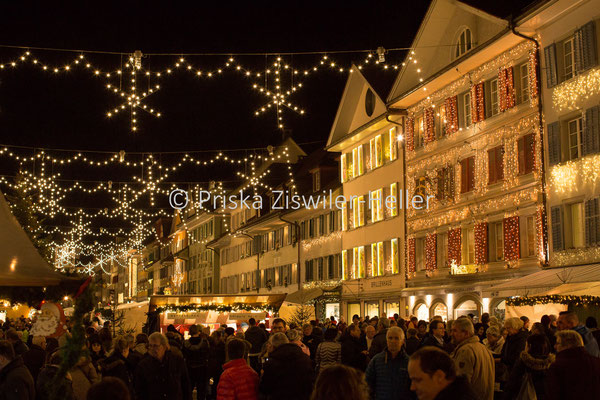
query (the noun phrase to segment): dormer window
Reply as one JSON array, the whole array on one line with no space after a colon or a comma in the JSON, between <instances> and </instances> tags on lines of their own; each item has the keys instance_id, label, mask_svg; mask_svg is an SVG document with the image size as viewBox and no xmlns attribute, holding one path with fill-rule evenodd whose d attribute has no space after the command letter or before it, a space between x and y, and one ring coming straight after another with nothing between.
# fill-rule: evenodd
<instances>
[{"instance_id":1,"label":"dormer window","mask_svg":"<svg viewBox=\"0 0 600 400\"><path fill-rule=\"evenodd\" d=\"M464 28L458 37L456 45L455 54L455 59L460 57L467 52L472 49L473 45L471 32L469 28Z\"/></svg>"}]
</instances>

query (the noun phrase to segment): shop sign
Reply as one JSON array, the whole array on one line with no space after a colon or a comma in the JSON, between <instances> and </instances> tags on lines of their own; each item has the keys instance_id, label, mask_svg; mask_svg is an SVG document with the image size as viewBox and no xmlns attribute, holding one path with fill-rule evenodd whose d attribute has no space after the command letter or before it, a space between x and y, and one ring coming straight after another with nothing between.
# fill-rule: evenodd
<instances>
[{"instance_id":1,"label":"shop sign","mask_svg":"<svg viewBox=\"0 0 600 400\"><path fill-rule=\"evenodd\" d=\"M394 276L389 276L367 279L365 280L364 285L364 291L366 292L389 291L390 289L399 288L401 287L402 277L401 275L396 275Z\"/></svg>"},{"instance_id":2,"label":"shop sign","mask_svg":"<svg viewBox=\"0 0 600 400\"><path fill-rule=\"evenodd\" d=\"M174 319L181 320L206 320L208 313L206 312L180 312L182 313L174 312L170 312L168 313L167 313L165 318L169 320L176 320Z\"/></svg>"},{"instance_id":3,"label":"shop sign","mask_svg":"<svg viewBox=\"0 0 600 400\"><path fill-rule=\"evenodd\" d=\"M246 312L236 312L234 313L229 313L228 318L228 320L233 321L246 321L250 319L251 318L253 318L258 321L266 319L267 314L263 312L258 313Z\"/></svg>"}]
</instances>

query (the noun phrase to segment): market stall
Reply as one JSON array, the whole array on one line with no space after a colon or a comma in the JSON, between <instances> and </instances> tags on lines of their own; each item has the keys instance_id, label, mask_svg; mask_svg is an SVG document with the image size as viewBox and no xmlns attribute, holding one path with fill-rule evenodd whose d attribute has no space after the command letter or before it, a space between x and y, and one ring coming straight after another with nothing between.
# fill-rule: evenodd
<instances>
[{"instance_id":1,"label":"market stall","mask_svg":"<svg viewBox=\"0 0 600 400\"><path fill-rule=\"evenodd\" d=\"M241 296L235 295L211 296L176 296L160 295L152 296L150 300L150 308L155 307L160 316L160 326L161 332L166 332L167 327L172 324L186 336L190 326L196 324L210 327L211 331L217 329L222 325L226 325L238 330L242 328L242 324L246 325L250 318L254 318L258 323L263 322L268 326L277 313L285 298L285 294L255 295Z\"/></svg>"}]
</instances>

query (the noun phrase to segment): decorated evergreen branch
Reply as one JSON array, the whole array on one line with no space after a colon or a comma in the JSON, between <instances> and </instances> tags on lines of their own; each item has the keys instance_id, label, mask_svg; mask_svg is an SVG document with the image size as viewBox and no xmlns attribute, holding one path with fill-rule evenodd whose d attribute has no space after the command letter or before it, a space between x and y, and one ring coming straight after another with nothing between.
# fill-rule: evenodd
<instances>
[{"instance_id":1,"label":"decorated evergreen branch","mask_svg":"<svg viewBox=\"0 0 600 400\"><path fill-rule=\"evenodd\" d=\"M83 319L86 314L93 310L93 291L90 286L91 278L88 278L81 286L74 297L75 301L74 313L71 319L71 330L70 335L68 334L65 346L61 350L61 364L58 370L46 388L49 394L49 400L57 400L62 399L67 391L67 382L65 378L68 371L72 369L79 361L83 356L87 356L85 333Z\"/></svg>"},{"instance_id":2,"label":"decorated evergreen branch","mask_svg":"<svg viewBox=\"0 0 600 400\"><path fill-rule=\"evenodd\" d=\"M233 312L240 311L249 311L268 312L273 313L278 311L279 307L269 305L259 306L254 306L243 303L235 303L231 305L217 305L213 304L207 305L170 305L163 307L158 307L156 311L159 313L165 312L179 312L202 311Z\"/></svg>"},{"instance_id":3,"label":"decorated evergreen branch","mask_svg":"<svg viewBox=\"0 0 600 400\"><path fill-rule=\"evenodd\" d=\"M506 305L511 306L531 306L541 304L551 304L549 303L579 306L593 306L600 307L600 297L583 295L584 296L564 295L543 295L545 296L519 297L513 297L506 300Z\"/></svg>"}]
</instances>

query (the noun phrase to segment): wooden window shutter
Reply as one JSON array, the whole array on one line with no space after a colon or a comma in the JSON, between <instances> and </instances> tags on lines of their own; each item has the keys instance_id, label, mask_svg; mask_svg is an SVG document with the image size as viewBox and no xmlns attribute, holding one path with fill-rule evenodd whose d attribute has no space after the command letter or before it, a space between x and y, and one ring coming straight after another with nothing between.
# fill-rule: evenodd
<instances>
[{"instance_id":1,"label":"wooden window shutter","mask_svg":"<svg viewBox=\"0 0 600 400\"><path fill-rule=\"evenodd\" d=\"M534 151L535 147L534 138L534 133L524 136L525 158L525 173L529 173L533 171L534 167L534 157L535 153Z\"/></svg>"},{"instance_id":2,"label":"wooden window shutter","mask_svg":"<svg viewBox=\"0 0 600 400\"><path fill-rule=\"evenodd\" d=\"M405 129L406 135L406 144L407 150L412 151L414 150L414 118L407 118L406 121L406 125ZM375 160L371 160L372 165L374 165Z\"/></svg>"},{"instance_id":3,"label":"wooden window shutter","mask_svg":"<svg viewBox=\"0 0 600 400\"><path fill-rule=\"evenodd\" d=\"M578 72L584 71L596 65L597 63L597 57L596 38L595 25L594 21L591 21L575 31L574 40L575 66L575 70Z\"/></svg>"},{"instance_id":4,"label":"wooden window shutter","mask_svg":"<svg viewBox=\"0 0 600 400\"><path fill-rule=\"evenodd\" d=\"M459 128L458 119L458 103L457 96L453 96L446 99L444 104L446 117L446 132L449 134L457 132Z\"/></svg>"},{"instance_id":5,"label":"wooden window shutter","mask_svg":"<svg viewBox=\"0 0 600 400\"><path fill-rule=\"evenodd\" d=\"M468 159L463 159L465 160L461 160L461 193L465 193L468 191L467 188L468 173L467 170L468 163Z\"/></svg>"},{"instance_id":6,"label":"wooden window shutter","mask_svg":"<svg viewBox=\"0 0 600 400\"><path fill-rule=\"evenodd\" d=\"M558 164L561 162L561 143L560 126L559 121L552 123L547 126L548 140L548 152L549 164L550 166Z\"/></svg>"},{"instance_id":7,"label":"wooden window shutter","mask_svg":"<svg viewBox=\"0 0 600 400\"><path fill-rule=\"evenodd\" d=\"M488 263L488 222L482 222L475 225L474 231L475 241L475 263L479 265L483 265Z\"/></svg>"},{"instance_id":8,"label":"wooden window shutter","mask_svg":"<svg viewBox=\"0 0 600 400\"><path fill-rule=\"evenodd\" d=\"M492 149L488 151L488 184L491 184L497 181L496 171L497 171L496 163L496 159L495 155L496 155L495 149Z\"/></svg>"},{"instance_id":9,"label":"wooden window shutter","mask_svg":"<svg viewBox=\"0 0 600 400\"><path fill-rule=\"evenodd\" d=\"M582 151L583 155L598 153L600 150L600 126L599 122L600 106L594 106L594 107L587 109L585 115L585 125L582 140Z\"/></svg>"},{"instance_id":10,"label":"wooden window shutter","mask_svg":"<svg viewBox=\"0 0 600 400\"><path fill-rule=\"evenodd\" d=\"M503 159L504 155L504 146L500 146L496 148L496 156L495 154L496 162L496 176L497 180L503 180L504 178L504 169L503 171L504 165Z\"/></svg>"},{"instance_id":11,"label":"wooden window shutter","mask_svg":"<svg viewBox=\"0 0 600 400\"><path fill-rule=\"evenodd\" d=\"M467 173L467 179L468 191L470 191L474 189L474 157L469 157L467 160L468 164Z\"/></svg>"},{"instance_id":12,"label":"wooden window shutter","mask_svg":"<svg viewBox=\"0 0 600 400\"><path fill-rule=\"evenodd\" d=\"M558 84L558 77L556 55L556 44L554 43L544 48L544 52L547 88L552 88Z\"/></svg>"},{"instance_id":13,"label":"wooden window shutter","mask_svg":"<svg viewBox=\"0 0 600 400\"><path fill-rule=\"evenodd\" d=\"M485 95L484 86L484 82L480 83L472 86L470 91L471 97L471 109L472 119L473 123L482 122L485 118L485 105L484 93Z\"/></svg>"},{"instance_id":14,"label":"wooden window shutter","mask_svg":"<svg viewBox=\"0 0 600 400\"><path fill-rule=\"evenodd\" d=\"M519 216L514 216L512 217L504 218L503 223L504 249L504 259L508 261L518 260L520 257L520 241L519 220Z\"/></svg>"},{"instance_id":15,"label":"wooden window shutter","mask_svg":"<svg viewBox=\"0 0 600 400\"><path fill-rule=\"evenodd\" d=\"M437 268L437 233L433 233L426 236L426 269L431 272Z\"/></svg>"},{"instance_id":16,"label":"wooden window shutter","mask_svg":"<svg viewBox=\"0 0 600 400\"><path fill-rule=\"evenodd\" d=\"M587 246L595 246L600 244L600 219L599 198L595 198L585 202L585 238Z\"/></svg>"},{"instance_id":17,"label":"wooden window shutter","mask_svg":"<svg viewBox=\"0 0 600 400\"><path fill-rule=\"evenodd\" d=\"M562 228L563 223L562 220L563 206L556 206L551 208L551 216L552 234L553 250L555 251L564 250L563 227Z\"/></svg>"}]
</instances>

